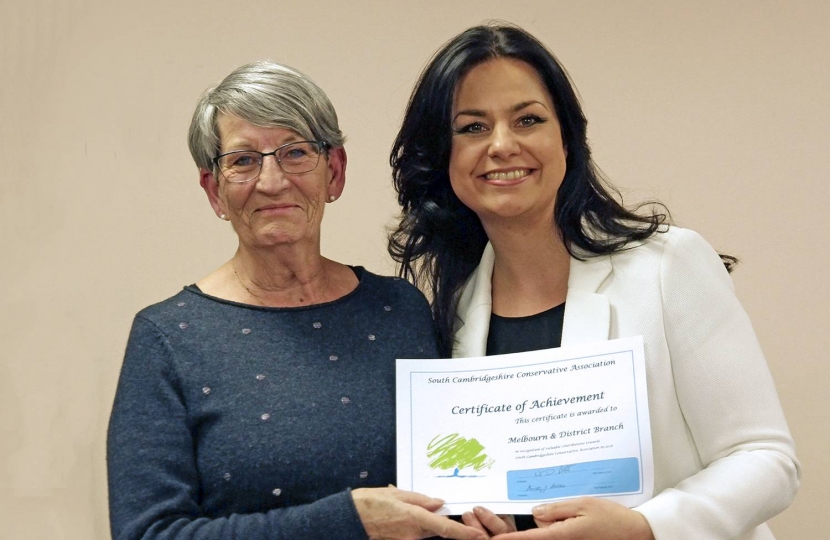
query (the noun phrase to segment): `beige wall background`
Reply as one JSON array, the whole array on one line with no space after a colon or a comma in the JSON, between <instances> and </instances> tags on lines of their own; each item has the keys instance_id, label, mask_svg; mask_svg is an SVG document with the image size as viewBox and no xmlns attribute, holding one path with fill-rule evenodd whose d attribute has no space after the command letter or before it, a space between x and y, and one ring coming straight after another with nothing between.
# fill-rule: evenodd
<instances>
[{"instance_id":1,"label":"beige wall background","mask_svg":"<svg viewBox=\"0 0 830 540\"><path fill-rule=\"evenodd\" d=\"M347 191L325 216L323 250L328 256L386 274L394 270L386 255L384 229L397 211L389 180L388 152L412 85L431 53L458 31L492 17L520 23L547 43L567 66L583 98L596 160L609 176L635 199L655 195L669 205L678 223L699 231L717 248L743 259L733 279L767 354L804 468L803 487L793 506L771 523L779 539L825 539L828 528L819 517L830 498L830 462L828 458L828 310L830 125L828 52L830 48L830 3L822 1L510 1L475 0L388 2L378 0L301 2L250 0L245 3L198 0L125 2L96 0L0 2L0 345L0 539L108 539L104 446L106 423L133 313L205 275L233 254L236 236L210 211L184 140L197 95L241 63L266 58L294 65L312 77L331 95L348 138Z\"/></svg>"}]
</instances>

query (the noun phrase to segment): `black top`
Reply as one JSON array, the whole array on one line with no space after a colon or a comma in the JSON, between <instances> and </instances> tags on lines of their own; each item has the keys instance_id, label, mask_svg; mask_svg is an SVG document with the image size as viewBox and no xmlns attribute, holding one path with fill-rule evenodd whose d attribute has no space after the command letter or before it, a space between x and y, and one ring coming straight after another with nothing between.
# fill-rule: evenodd
<instances>
[{"instance_id":1,"label":"black top","mask_svg":"<svg viewBox=\"0 0 830 540\"><path fill-rule=\"evenodd\" d=\"M486 353L488 355L522 352L560 347L561 343L565 306L565 302L540 313L523 317L504 317L491 313ZM517 530L526 530L537 527L531 515L515 515Z\"/></svg>"},{"instance_id":2,"label":"black top","mask_svg":"<svg viewBox=\"0 0 830 540\"><path fill-rule=\"evenodd\" d=\"M559 347L561 343L565 304L563 303L540 313L523 317L503 317L495 314L491 314L486 353L488 355L503 354L555 348Z\"/></svg>"}]
</instances>

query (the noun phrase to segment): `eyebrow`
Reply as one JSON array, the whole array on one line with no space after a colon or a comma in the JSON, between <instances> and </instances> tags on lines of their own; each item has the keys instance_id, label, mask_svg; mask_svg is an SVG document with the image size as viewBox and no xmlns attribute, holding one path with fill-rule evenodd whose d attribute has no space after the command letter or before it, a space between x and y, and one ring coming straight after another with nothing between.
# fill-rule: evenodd
<instances>
[{"instance_id":1,"label":"eyebrow","mask_svg":"<svg viewBox=\"0 0 830 540\"><path fill-rule=\"evenodd\" d=\"M457 112L453 119L454 122L458 117L463 115L477 117L484 117L488 114L484 110L478 109L468 109ZM527 101L521 102L511 107L510 112L513 113L517 112L533 104L538 104L547 109L545 105L537 100L529 100Z\"/></svg>"},{"instance_id":2,"label":"eyebrow","mask_svg":"<svg viewBox=\"0 0 830 540\"><path fill-rule=\"evenodd\" d=\"M225 153L239 151L257 151L253 149L256 146L247 139L243 138L241 139L232 139L228 142L234 144L228 144L228 148L236 148L232 149L222 150L220 145L221 153ZM305 140L298 134L292 134L278 144L276 148L289 144Z\"/></svg>"}]
</instances>

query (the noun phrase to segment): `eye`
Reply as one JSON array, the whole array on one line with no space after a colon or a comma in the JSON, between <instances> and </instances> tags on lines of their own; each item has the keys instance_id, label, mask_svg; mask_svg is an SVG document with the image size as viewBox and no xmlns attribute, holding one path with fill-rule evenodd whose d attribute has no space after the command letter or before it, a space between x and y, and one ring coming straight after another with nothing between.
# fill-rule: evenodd
<instances>
[{"instance_id":1,"label":"eye","mask_svg":"<svg viewBox=\"0 0 830 540\"><path fill-rule=\"evenodd\" d=\"M455 129L455 133L460 134L476 134L484 132L486 130L486 126L480 122L472 122L474 123L467 124Z\"/></svg>"},{"instance_id":2,"label":"eye","mask_svg":"<svg viewBox=\"0 0 830 540\"><path fill-rule=\"evenodd\" d=\"M244 167L249 166L255 164L256 160L252 154L240 154L236 155L227 156L230 158L230 163L229 163L231 167Z\"/></svg>"},{"instance_id":3,"label":"eye","mask_svg":"<svg viewBox=\"0 0 830 540\"><path fill-rule=\"evenodd\" d=\"M295 159L302 158L308 155L308 152L306 148L297 146L286 149L282 156L287 159Z\"/></svg>"},{"instance_id":4,"label":"eye","mask_svg":"<svg viewBox=\"0 0 830 540\"><path fill-rule=\"evenodd\" d=\"M309 142L300 142L296 143L292 143L282 147L279 151L279 161L287 163L303 163L315 158L313 157L317 155L316 149L314 144Z\"/></svg>"},{"instance_id":5,"label":"eye","mask_svg":"<svg viewBox=\"0 0 830 540\"><path fill-rule=\"evenodd\" d=\"M261 161L261 157L258 153L248 152L231 152L220 157L218 163L222 170L227 171L233 170L238 171L242 169L247 169L258 166Z\"/></svg>"},{"instance_id":6,"label":"eye","mask_svg":"<svg viewBox=\"0 0 830 540\"><path fill-rule=\"evenodd\" d=\"M544 123L546 120L537 115L533 114L528 114L521 117L518 122L518 125L522 127L530 127L534 125Z\"/></svg>"}]
</instances>

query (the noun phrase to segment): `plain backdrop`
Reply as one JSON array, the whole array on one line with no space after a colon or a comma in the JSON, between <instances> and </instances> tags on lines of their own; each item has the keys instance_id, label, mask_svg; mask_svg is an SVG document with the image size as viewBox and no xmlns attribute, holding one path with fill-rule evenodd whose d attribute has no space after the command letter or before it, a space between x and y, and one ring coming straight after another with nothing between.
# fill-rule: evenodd
<instances>
[{"instance_id":1,"label":"plain backdrop","mask_svg":"<svg viewBox=\"0 0 830 540\"><path fill-rule=\"evenodd\" d=\"M298 67L326 90L338 110L349 158L345 195L327 208L322 236L326 256L388 275L395 271L385 251L385 232L397 209L389 178L388 153L414 81L430 56L442 43L469 26L494 17L520 24L546 42L568 69L583 99L596 161L631 201L656 196L669 206L677 223L701 232L717 249L742 259L733 279L764 347L804 466L803 486L793 506L771 522L779 539L822 540L828 535L820 515L830 498L828 447L828 278L830 135L830 3L823 1L729 1L714 0L564 1L444 0L424 1L287 1L145 0L141 2L90 0L0 1L0 407L0 539L102 539L109 538L104 449L106 427L130 322L139 309L169 296L213 270L234 253L236 236L210 209L186 146L186 130L199 93L243 63L268 58Z\"/></svg>"}]
</instances>

